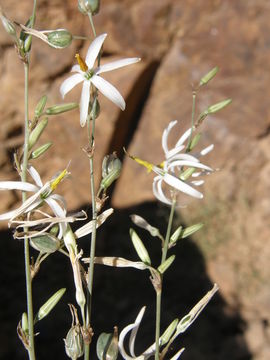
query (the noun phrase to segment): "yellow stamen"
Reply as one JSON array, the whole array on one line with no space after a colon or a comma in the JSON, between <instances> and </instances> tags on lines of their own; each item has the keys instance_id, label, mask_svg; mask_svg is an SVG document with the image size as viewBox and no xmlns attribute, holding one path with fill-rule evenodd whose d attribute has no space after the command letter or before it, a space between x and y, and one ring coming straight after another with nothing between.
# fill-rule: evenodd
<instances>
[{"instance_id":1,"label":"yellow stamen","mask_svg":"<svg viewBox=\"0 0 270 360\"><path fill-rule=\"evenodd\" d=\"M50 187L52 191L54 191L58 185L68 173L67 170L68 169L66 169L62 171L59 176L50 183Z\"/></svg>"},{"instance_id":2,"label":"yellow stamen","mask_svg":"<svg viewBox=\"0 0 270 360\"><path fill-rule=\"evenodd\" d=\"M79 65L81 70L84 72L85 72L89 69L88 68L85 62L80 56L79 54L76 54L75 57Z\"/></svg>"}]
</instances>

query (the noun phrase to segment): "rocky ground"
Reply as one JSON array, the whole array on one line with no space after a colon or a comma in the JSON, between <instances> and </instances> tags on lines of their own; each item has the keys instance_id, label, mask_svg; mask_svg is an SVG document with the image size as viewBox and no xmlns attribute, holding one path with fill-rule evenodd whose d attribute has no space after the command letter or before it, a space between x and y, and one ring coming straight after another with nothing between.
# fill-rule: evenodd
<instances>
[{"instance_id":1,"label":"rocky ground","mask_svg":"<svg viewBox=\"0 0 270 360\"><path fill-rule=\"evenodd\" d=\"M215 143L215 150L207 157L207 163L220 170L208 179L204 188L205 198L199 202L193 202L179 213L179 220L188 225L202 220L207 224L196 237L183 243L177 250L178 265L172 283L168 283L167 318L171 319L196 301L216 281L220 287L219 295L213 304L182 341L187 349L182 359L244 359L265 360L270 358L270 289L269 244L270 184L270 137L269 89L270 83L270 46L269 1L265 0L146 0L103 0L100 14L95 19L98 33L108 32L104 50L104 61L130 56L141 56L141 63L106 75L107 79L117 87L127 100L127 110L122 113L106 99L101 98L102 112L97 122L96 151L96 169L100 169L100 163L104 155L116 150L122 158L124 145L130 153L158 164L162 159L160 140L163 130L171 120L178 119L177 131L171 136L176 138L189 126L191 110L191 84L197 82L208 70L217 65L220 69L218 76L198 96L198 112L212 104L229 96L234 101L227 109L208 118L204 123L202 145ZM89 208L89 178L88 161L81 149L86 143L86 132L80 128L78 110L50 118L48 130L42 137L42 142L51 141L55 142L48 155L37 166L43 178L48 179L57 171L64 168L71 159L72 178L61 186L70 209ZM166 209L154 202L151 183L152 176L129 159L124 159L123 172L112 193L112 206L118 210L102 233L99 248L100 254L127 254L135 256L127 239L129 222L127 215L135 211L157 224L164 223ZM0 29L0 79L1 83L0 112L0 180L16 180L12 159L13 150L23 143L23 67L15 52L11 39ZM48 105L60 103L59 85L67 76L77 51L85 55L89 43L74 41L70 47L61 51L52 49L35 38L31 61L30 90L30 115L41 95L48 94ZM130 272L123 283L118 285L116 274L103 269L98 274L96 287L104 294L96 315L97 332L104 330L103 320L111 319L111 327L117 323L121 326L134 319L138 304L143 305L140 293L149 287L149 305L154 299L146 276L138 289L137 274ZM23 358L14 349L18 347L15 332L17 317L25 308L16 301L23 297L23 265L20 258L23 246L5 238L1 249L2 284L6 285L5 295L1 300L4 331L3 343L9 344L1 349L0 358ZM77 12L77 1L69 0L64 3L59 0L39 0L36 29L68 28L75 35L89 34L89 22ZM31 12L31 1L2 0L1 4L7 16L22 23ZM36 287L46 297L50 289L59 288L58 280L46 275L44 268ZM8 192L1 194L0 213L15 207L19 200L19 194ZM132 312L127 301L118 295L127 289L132 300ZM79 87L67 96L67 101L79 100ZM63 265L60 261L49 263L53 270L60 274ZM53 340L53 334L44 339L41 331L40 344ZM111 293L117 288L118 300L111 300ZM39 359L48 355L45 345ZM2 224L3 237L6 237L6 224ZM16 322L8 321L15 311ZM2 310L14 302L12 310ZM47 332L52 333L54 328L48 326ZM152 328L146 324L146 334ZM117 306L112 317L112 307ZM153 219L155 213L160 221ZM42 280L47 284L43 289ZM113 277L104 282L109 275Z\"/></svg>"}]
</instances>

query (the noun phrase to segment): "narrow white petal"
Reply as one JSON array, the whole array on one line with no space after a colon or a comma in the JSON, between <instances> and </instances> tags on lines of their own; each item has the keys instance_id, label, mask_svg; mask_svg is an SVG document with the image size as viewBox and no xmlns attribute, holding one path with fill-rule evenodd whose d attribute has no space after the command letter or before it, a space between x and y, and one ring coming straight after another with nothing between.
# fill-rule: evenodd
<instances>
[{"instance_id":1,"label":"narrow white petal","mask_svg":"<svg viewBox=\"0 0 270 360\"><path fill-rule=\"evenodd\" d=\"M191 167L203 169L209 171L214 171L211 168L199 162L190 161L182 160L175 160L177 161L173 161L168 165L168 169L170 170L176 167L186 166Z\"/></svg>"},{"instance_id":2,"label":"narrow white petal","mask_svg":"<svg viewBox=\"0 0 270 360\"><path fill-rule=\"evenodd\" d=\"M66 215L66 211L58 204L56 200L55 200L50 197L48 197L45 201L49 206L57 217L64 218ZM65 231L66 231L67 225L66 223L60 223L59 226L59 230L58 238L60 239L62 238Z\"/></svg>"},{"instance_id":3,"label":"narrow white petal","mask_svg":"<svg viewBox=\"0 0 270 360\"><path fill-rule=\"evenodd\" d=\"M0 190L19 190L26 191L35 192L38 190L37 186L27 182L11 181L1 181L0 184Z\"/></svg>"},{"instance_id":4,"label":"narrow white petal","mask_svg":"<svg viewBox=\"0 0 270 360\"><path fill-rule=\"evenodd\" d=\"M39 188L43 186L43 184L40 176L36 169L32 166L29 166L28 171L31 176L35 182L36 184Z\"/></svg>"},{"instance_id":5,"label":"narrow white petal","mask_svg":"<svg viewBox=\"0 0 270 360\"><path fill-rule=\"evenodd\" d=\"M49 198L51 198L62 204L62 208L66 209L65 210L66 213L67 211L67 205L66 201L63 196L62 196L58 194L53 194L49 196L51 197Z\"/></svg>"},{"instance_id":6,"label":"narrow white petal","mask_svg":"<svg viewBox=\"0 0 270 360\"><path fill-rule=\"evenodd\" d=\"M153 183L153 193L156 198L160 201L168 205L171 205L172 203L164 194L163 190L162 189L162 183L163 179L159 176L158 176L154 178Z\"/></svg>"},{"instance_id":7,"label":"narrow white petal","mask_svg":"<svg viewBox=\"0 0 270 360\"><path fill-rule=\"evenodd\" d=\"M204 156L213 150L214 146L214 144L212 144L202 150L200 153L201 156Z\"/></svg>"},{"instance_id":8,"label":"narrow white petal","mask_svg":"<svg viewBox=\"0 0 270 360\"><path fill-rule=\"evenodd\" d=\"M129 346L130 352L133 357L135 357L134 348L136 337L138 330L144 314L146 307L144 306L140 311L136 319L134 325L136 326L132 329L129 342Z\"/></svg>"},{"instance_id":9,"label":"narrow white petal","mask_svg":"<svg viewBox=\"0 0 270 360\"><path fill-rule=\"evenodd\" d=\"M7 220L11 219L16 215L17 211L18 210L13 210L11 211L10 211L0 215L0 220Z\"/></svg>"},{"instance_id":10,"label":"narrow white petal","mask_svg":"<svg viewBox=\"0 0 270 360\"><path fill-rule=\"evenodd\" d=\"M75 233L74 233L76 238L80 238L92 232L93 224L93 220L90 221L75 231ZM97 217L96 228L97 228L105 222L108 217L112 214L114 210L111 208L104 211L104 212Z\"/></svg>"},{"instance_id":11,"label":"narrow white petal","mask_svg":"<svg viewBox=\"0 0 270 360\"><path fill-rule=\"evenodd\" d=\"M178 360L182 353L184 352L185 348L183 348L179 350L170 360Z\"/></svg>"},{"instance_id":12,"label":"narrow white petal","mask_svg":"<svg viewBox=\"0 0 270 360\"><path fill-rule=\"evenodd\" d=\"M134 360L134 358L128 355L125 350L124 343L126 335L132 330L135 325L133 324L129 324L131 325L126 326L121 332L119 336L119 339L118 344L119 350L122 356L125 360Z\"/></svg>"},{"instance_id":13,"label":"narrow white petal","mask_svg":"<svg viewBox=\"0 0 270 360\"><path fill-rule=\"evenodd\" d=\"M81 92L80 109L80 123L81 127L84 127L87 119L88 113L89 104L90 96L90 81L85 80L83 83L82 94Z\"/></svg>"},{"instance_id":14,"label":"narrow white petal","mask_svg":"<svg viewBox=\"0 0 270 360\"><path fill-rule=\"evenodd\" d=\"M169 185L182 192L193 197L198 198L203 198L203 194L198 191L194 189L189 185L182 181L176 177L170 174L166 173L163 178L165 182Z\"/></svg>"},{"instance_id":15,"label":"narrow white petal","mask_svg":"<svg viewBox=\"0 0 270 360\"><path fill-rule=\"evenodd\" d=\"M90 80L101 93L109 99L122 110L125 110L125 102L122 96L116 88L104 79L99 76L94 75Z\"/></svg>"},{"instance_id":16,"label":"narrow white petal","mask_svg":"<svg viewBox=\"0 0 270 360\"><path fill-rule=\"evenodd\" d=\"M192 185L196 186L200 186L204 184L205 181L203 180L199 180L195 181L196 180L192 181L191 180Z\"/></svg>"},{"instance_id":17,"label":"narrow white petal","mask_svg":"<svg viewBox=\"0 0 270 360\"><path fill-rule=\"evenodd\" d=\"M167 152L166 154L165 152L165 156L168 160L169 159L173 157L177 155L176 154L180 153L185 147L185 145L182 145L175 147Z\"/></svg>"},{"instance_id":18,"label":"narrow white petal","mask_svg":"<svg viewBox=\"0 0 270 360\"><path fill-rule=\"evenodd\" d=\"M168 126L163 132L162 139L162 145L166 158L169 151L168 148L168 136L172 128L177 124L177 120L173 120L175 121L171 121Z\"/></svg>"},{"instance_id":19,"label":"narrow white petal","mask_svg":"<svg viewBox=\"0 0 270 360\"><path fill-rule=\"evenodd\" d=\"M94 66L95 61L99 53L105 39L107 35L105 32L104 34L97 36L90 45L88 49L85 61L89 69L92 69Z\"/></svg>"},{"instance_id":20,"label":"narrow white petal","mask_svg":"<svg viewBox=\"0 0 270 360\"><path fill-rule=\"evenodd\" d=\"M183 144L189 137L192 131L192 130L190 127L179 139L177 142L175 147L179 147L178 146Z\"/></svg>"},{"instance_id":21,"label":"narrow white petal","mask_svg":"<svg viewBox=\"0 0 270 360\"><path fill-rule=\"evenodd\" d=\"M81 70L79 65L77 64L75 65L73 65L71 71L72 72L76 72L82 74L83 73L82 70Z\"/></svg>"},{"instance_id":22,"label":"narrow white petal","mask_svg":"<svg viewBox=\"0 0 270 360\"><path fill-rule=\"evenodd\" d=\"M97 68L95 72L96 74L100 74L123 67L139 62L142 59L138 58L127 58L119 60L118 60L105 64L102 65Z\"/></svg>"},{"instance_id":23,"label":"narrow white petal","mask_svg":"<svg viewBox=\"0 0 270 360\"><path fill-rule=\"evenodd\" d=\"M195 162L199 162L199 160L194 156L189 154L183 153L181 154L175 155L167 159L168 162L170 162L178 160L186 160Z\"/></svg>"},{"instance_id":24,"label":"narrow white petal","mask_svg":"<svg viewBox=\"0 0 270 360\"><path fill-rule=\"evenodd\" d=\"M83 76L84 75L78 74L74 74L76 75L73 75L68 78L62 83L60 87L60 92L63 99L67 93L71 90L78 84L84 80L85 80Z\"/></svg>"}]
</instances>

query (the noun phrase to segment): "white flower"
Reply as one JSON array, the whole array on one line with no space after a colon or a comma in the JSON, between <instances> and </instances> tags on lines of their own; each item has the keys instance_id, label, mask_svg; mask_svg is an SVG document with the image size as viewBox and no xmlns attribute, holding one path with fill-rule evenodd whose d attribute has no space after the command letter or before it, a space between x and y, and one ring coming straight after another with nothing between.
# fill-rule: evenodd
<instances>
[{"instance_id":1,"label":"white flower","mask_svg":"<svg viewBox=\"0 0 270 360\"><path fill-rule=\"evenodd\" d=\"M87 118L89 105L91 84L95 86L100 92L118 106L121 110L125 110L125 102L122 96L115 87L98 75L102 73L123 67L140 61L140 58L128 58L119 60L96 67L94 65L107 34L102 34L94 39L88 49L85 62L81 59L79 55L76 56L79 64L72 67L72 72L76 72L76 74L70 77L63 82L60 88L60 92L63 97L79 83L83 82L80 104L80 123L82 127L85 125Z\"/></svg>"},{"instance_id":2,"label":"white flower","mask_svg":"<svg viewBox=\"0 0 270 360\"><path fill-rule=\"evenodd\" d=\"M177 123L177 121L172 121L164 131L162 137L162 145L165 156L165 160L163 163L163 168L157 167L153 167L153 170L159 175L154 178L153 185L153 192L157 199L167 204L171 204L172 202L171 198L165 195L162 187L164 182L173 188L195 198L203 199L203 194L194 188L194 186L199 186L203 184L204 180L188 180L189 177L194 178L199 176L208 174L213 171L211 168L205 165L200 162L200 157L205 155L214 149L214 145L212 144L198 153L189 154L181 151L186 150L186 146L184 143L189 139L192 129L188 129L178 140L172 149L168 149L168 137L171 130ZM184 168L192 169L192 173L187 178L183 177ZM194 169L198 169L200 170L194 173Z\"/></svg>"},{"instance_id":3,"label":"white flower","mask_svg":"<svg viewBox=\"0 0 270 360\"><path fill-rule=\"evenodd\" d=\"M19 208L0 215L0 220L9 220L11 221L21 215L28 213L37 208L44 202L47 203L57 217L64 218L66 215L66 207L65 202L62 196L53 193L58 184L66 177L68 173L66 169L53 179L47 182L43 185L42 181L38 173L33 166L29 166L28 170L36 185L27 182L11 181L0 181L0 190L19 190L29 192L34 192L34 194L25 201ZM61 224L60 227L63 231L66 224Z\"/></svg>"}]
</instances>

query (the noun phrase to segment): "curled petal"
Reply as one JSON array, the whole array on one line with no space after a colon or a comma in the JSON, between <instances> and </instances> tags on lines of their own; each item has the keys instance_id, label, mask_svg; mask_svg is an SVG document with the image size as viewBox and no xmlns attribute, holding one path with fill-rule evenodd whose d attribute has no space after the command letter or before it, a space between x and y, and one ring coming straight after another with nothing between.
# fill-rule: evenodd
<instances>
[{"instance_id":1,"label":"curled petal","mask_svg":"<svg viewBox=\"0 0 270 360\"><path fill-rule=\"evenodd\" d=\"M180 191L185 193L193 197L201 199L202 197L203 199L203 194L196 190L192 188L192 187L171 174L165 173L163 180L169 185Z\"/></svg>"},{"instance_id":2,"label":"curled petal","mask_svg":"<svg viewBox=\"0 0 270 360\"><path fill-rule=\"evenodd\" d=\"M175 147L177 147L181 145L183 145L183 144L189 137L192 131L192 128L189 128L179 139L177 142Z\"/></svg>"},{"instance_id":3,"label":"curled petal","mask_svg":"<svg viewBox=\"0 0 270 360\"><path fill-rule=\"evenodd\" d=\"M36 169L32 166L29 166L28 171L32 178L35 182L38 187L42 187L43 185L41 178L39 174Z\"/></svg>"},{"instance_id":4,"label":"curled petal","mask_svg":"<svg viewBox=\"0 0 270 360\"><path fill-rule=\"evenodd\" d=\"M95 61L107 36L107 34L105 33L96 37L91 44L88 49L85 61L89 69L92 69L94 66Z\"/></svg>"},{"instance_id":5,"label":"curled petal","mask_svg":"<svg viewBox=\"0 0 270 360\"><path fill-rule=\"evenodd\" d=\"M166 158L168 157L167 155L169 151L168 146L168 137L171 130L177 123L177 120L173 120L175 121L171 121L168 126L163 132L162 139L162 147L164 151Z\"/></svg>"},{"instance_id":6,"label":"curled petal","mask_svg":"<svg viewBox=\"0 0 270 360\"><path fill-rule=\"evenodd\" d=\"M163 190L162 189L162 181L163 181L162 177L158 176L154 178L153 183L153 192L155 197L160 201L168 205L171 205L172 203L172 201L167 198L164 194Z\"/></svg>"},{"instance_id":7,"label":"curled petal","mask_svg":"<svg viewBox=\"0 0 270 360\"><path fill-rule=\"evenodd\" d=\"M66 94L76 86L76 85L85 80L83 76L80 74L77 74L73 75L68 78L62 83L60 87L60 91L62 98L64 98Z\"/></svg>"},{"instance_id":8,"label":"curled petal","mask_svg":"<svg viewBox=\"0 0 270 360\"><path fill-rule=\"evenodd\" d=\"M125 102L122 96L116 88L107 81L99 76L98 75L94 75L90 80L99 91L116 105L122 110L125 110Z\"/></svg>"}]
</instances>

